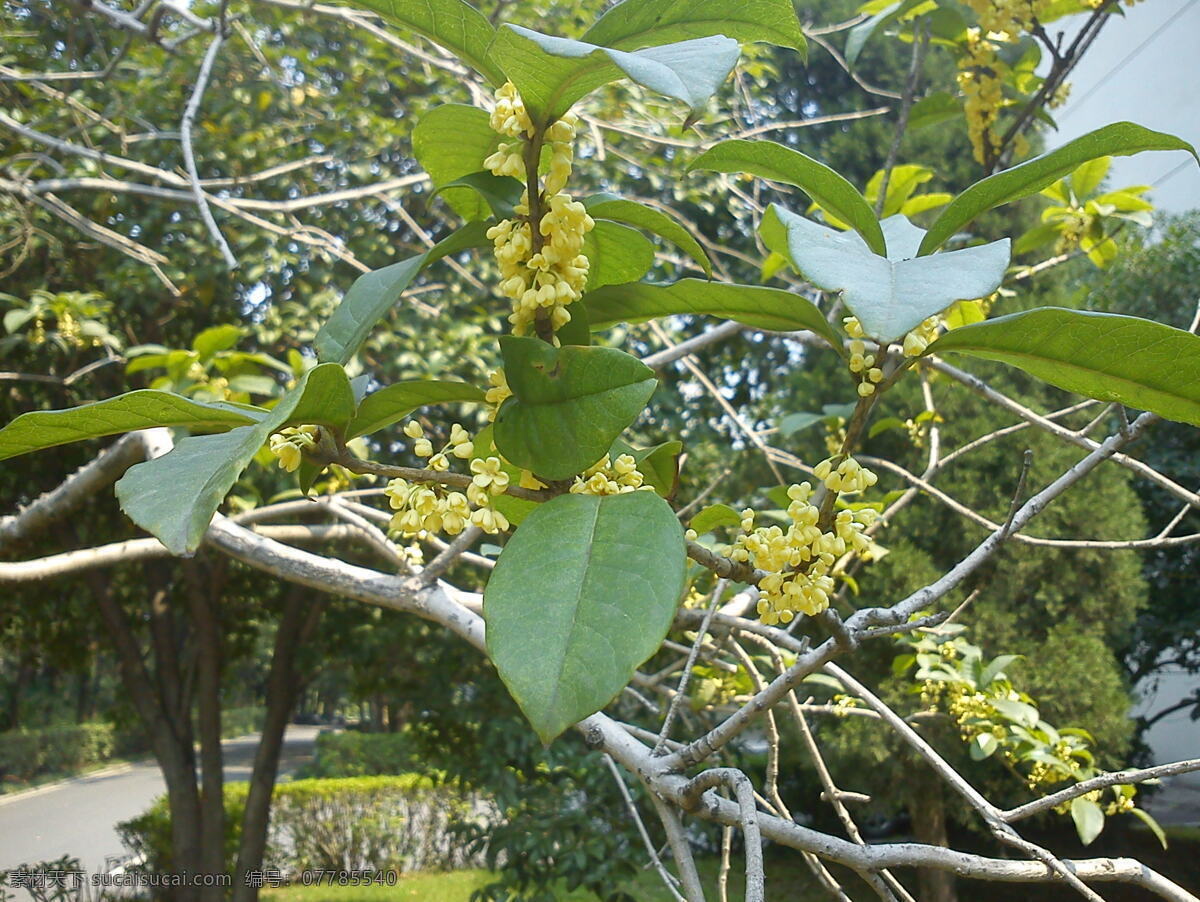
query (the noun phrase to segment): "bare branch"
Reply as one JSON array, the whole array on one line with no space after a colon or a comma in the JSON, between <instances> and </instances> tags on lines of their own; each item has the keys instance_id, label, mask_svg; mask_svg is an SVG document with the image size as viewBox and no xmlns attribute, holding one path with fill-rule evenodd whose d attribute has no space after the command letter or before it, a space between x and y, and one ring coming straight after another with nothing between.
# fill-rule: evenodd
<instances>
[{"instance_id":1,"label":"bare branch","mask_svg":"<svg viewBox=\"0 0 1200 902\"><path fill-rule=\"evenodd\" d=\"M605 754L603 758L615 781L628 811L644 844L651 862L673 899L683 902L693 902L698 898L699 902L703 902L703 896L690 896L686 898L678 891L680 881L666 869L647 831L644 823L622 775L611 757Z\"/></svg>"},{"instance_id":2,"label":"bare branch","mask_svg":"<svg viewBox=\"0 0 1200 902\"><path fill-rule=\"evenodd\" d=\"M1114 785L1131 784L1200 770L1200 759L1188 759L1143 769L1127 770L1108 773L1080 782L1075 785L1009 810L1001 812L1001 819L1010 823L1050 809L1079 796Z\"/></svg>"},{"instance_id":3,"label":"bare branch","mask_svg":"<svg viewBox=\"0 0 1200 902\"><path fill-rule=\"evenodd\" d=\"M238 262L217 224L208 205L200 180L195 159L192 135L193 126L215 62L225 38L222 28L215 28L213 38L203 59L192 94L185 109L180 128L182 149L194 199L206 227L216 243L230 269L237 269Z\"/></svg>"}]
</instances>

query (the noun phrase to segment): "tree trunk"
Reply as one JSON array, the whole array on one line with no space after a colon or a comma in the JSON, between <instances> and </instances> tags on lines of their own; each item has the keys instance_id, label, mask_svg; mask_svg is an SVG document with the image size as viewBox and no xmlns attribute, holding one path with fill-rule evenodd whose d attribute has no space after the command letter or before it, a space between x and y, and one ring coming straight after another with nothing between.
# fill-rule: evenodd
<instances>
[{"instance_id":1,"label":"tree trunk","mask_svg":"<svg viewBox=\"0 0 1200 902\"><path fill-rule=\"evenodd\" d=\"M196 873L202 871L199 793L195 777L195 758L190 716L178 717L179 684L163 679L164 662L158 657L159 680L151 676L129 622L114 596L108 579L98 571L90 571L85 575L117 654L117 662L123 685L146 730L166 785L172 829L172 873ZM171 902L202 902L195 887L181 885L171 889ZM161 613L165 592L160 588L152 590L151 606L155 617ZM157 655L168 654L174 663L174 647L161 648L162 632L160 623L156 646Z\"/></svg>"},{"instance_id":2,"label":"tree trunk","mask_svg":"<svg viewBox=\"0 0 1200 902\"><path fill-rule=\"evenodd\" d=\"M916 838L919 842L944 847L949 847L946 818L946 812L941 785L935 775L919 764L911 779L915 791L909 806ZM950 872L936 869L918 869L919 895L920 902L957 902L954 876Z\"/></svg>"},{"instance_id":3,"label":"tree trunk","mask_svg":"<svg viewBox=\"0 0 1200 902\"><path fill-rule=\"evenodd\" d=\"M308 590L296 585L289 593L277 631L266 691L266 711L260 740L256 753L246 802L232 896L233 902L257 902L260 887L247 885L247 874L262 868L269 824L271 800L276 779L284 732L300 689L295 667L298 649L314 632L321 616L322 602L313 600Z\"/></svg>"},{"instance_id":4,"label":"tree trunk","mask_svg":"<svg viewBox=\"0 0 1200 902\"><path fill-rule=\"evenodd\" d=\"M184 564L192 621L195 629L199 736L200 734L202 788L200 800L201 870L209 874L225 873L227 867L224 854L225 820L223 789L223 756L221 742L221 676L222 656L219 605L219 594L222 580L198 559ZM222 902L225 890L217 885L200 889L201 902Z\"/></svg>"}]
</instances>

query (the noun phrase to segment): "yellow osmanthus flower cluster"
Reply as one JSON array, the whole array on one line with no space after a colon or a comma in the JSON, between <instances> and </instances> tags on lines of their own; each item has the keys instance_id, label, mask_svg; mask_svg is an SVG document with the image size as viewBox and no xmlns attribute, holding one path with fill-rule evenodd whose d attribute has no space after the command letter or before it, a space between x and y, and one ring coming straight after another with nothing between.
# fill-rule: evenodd
<instances>
[{"instance_id":1,"label":"yellow osmanthus flower cluster","mask_svg":"<svg viewBox=\"0 0 1200 902\"><path fill-rule=\"evenodd\" d=\"M485 393L485 401L490 407L488 414L488 420L493 422L500 406L507 398L511 397L513 393L508 385L504 369L499 368L488 373L489 388Z\"/></svg>"},{"instance_id":2,"label":"yellow osmanthus flower cluster","mask_svg":"<svg viewBox=\"0 0 1200 902\"><path fill-rule=\"evenodd\" d=\"M528 334L540 311L544 310L552 329L559 329L572 319L567 307L581 296L588 277L590 262L582 252L585 236L595 225L583 205L562 191L571 175L577 118L569 113L547 128L543 136L550 149L549 169L540 185L528 182L520 203L514 209L517 218L504 220L488 230L487 237L494 242L494 253L500 268L500 293L514 302L514 310L509 319L515 334ZM525 155L536 129L512 83L506 83L497 93L491 124L495 131L518 140L504 144L484 161L485 168L496 174L528 180ZM535 234L530 202L531 190L537 194L539 216Z\"/></svg>"},{"instance_id":3,"label":"yellow osmanthus flower cluster","mask_svg":"<svg viewBox=\"0 0 1200 902\"><path fill-rule=\"evenodd\" d=\"M790 523L786 529L778 525L755 527L755 512L749 508L742 512L741 532L729 553L731 560L747 563L768 573L759 582L760 599L757 608L760 620L767 625L790 622L799 612L813 617L828 608L830 595L836 589L833 571L838 558L850 551L868 556L874 545L864 531L878 516L873 509L838 512L832 531L823 532L818 525L820 510L810 502L812 487L809 482L788 487L789 506L786 511Z\"/></svg>"},{"instance_id":4,"label":"yellow osmanthus flower cluster","mask_svg":"<svg viewBox=\"0 0 1200 902\"><path fill-rule=\"evenodd\" d=\"M653 490L652 486L646 485L644 476L638 469L634 456L627 454L621 454L613 462L607 454L598 462L575 479L569 491L575 494L599 495L599 496L620 494L640 490Z\"/></svg>"},{"instance_id":5,"label":"yellow osmanthus flower cluster","mask_svg":"<svg viewBox=\"0 0 1200 902\"><path fill-rule=\"evenodd\" d=\"M288 472L295 472L301 464L304 452L314 449L318 444L320 437L320 426L308 424L295 427L287 427L271 435L269 441L269 449L278 460L279 467Z\"/></svg>"},{"instance_id":6,"label":"yellow osmanthus flower cluster","mask_svg":"<svg viewBox=\"0 0 1200 902\"><path fill-rule=\"evenodd\" d=\"M863 374L863 382L859 386L859 396L868 396L874 392L874 385L870 384L864 389L864 383L879 383L882 379L882 371L875 373L875 355L867 354L864 342L865 333L857 317L849 316L842 319L846 333L852 340L849 347L850 353L849 367L852 373ZM902 341L902 349L905 357L919 357L938 336L941 320L941 316L933 316L926 319L918 326L906 334ZM990 306L990 301L985 308L985 312ZM982 300L977 303L985 304Z\"/></svg>"},{"instance_id":7,"label":"yellow osmanthus flower cluster","mask_svg":"<svg viewBox=\"0 0 1200 902\"><path fill-rule=\"evenodd\" d=\"M965 54L960 59L956 81L964 97L964 107L973 154L977 162L984 164L989 156L1001 150L1001 138L993 132L1003 103L1003 80L1011 70L998 54L998 45L1009 41L1008 31L986 31L980 27L967 28ZM990 7L990 2L970 4L974 7Z\"/></svg>"},{"instance_id":8,"label":"yellow osmanthus flower cluster","mask_svg":"<svg viewBox=\"0 0 1200 902\"><path fill-rule=\"evenodd\" d=\"M817 464L813 471L815 476L822 481L828 490L843 494L856 494L876 484L877 476L871 471L861 466L853 457L847 456L835 464L836 457L826 459Z\"/></svg>"},{"instance_id":9,"label":"yellow osmanthus flower cluster","mask_svg":"<svg viewBox=\"0 0 1200 902\"><path fill-rule=\"evenodd\" d=\"M403 427L404 434L413 441L412 450L419 457L426 458L429 469L439 472L449 471L452 458L468 460L473 479L464 492L448 491L436 483L416 483L400 478L390 480L385 491L394 514L389 527L407 538L423 533L457 535L472 523L491 535L507 530L510 525L506 517L492 507L492 496L504 493L511 482L498 457L474 458L474 442L465 428L459 423L452 424L449 441L438 452L417 421L410 421Z\"/></svg>"}]
</instances>

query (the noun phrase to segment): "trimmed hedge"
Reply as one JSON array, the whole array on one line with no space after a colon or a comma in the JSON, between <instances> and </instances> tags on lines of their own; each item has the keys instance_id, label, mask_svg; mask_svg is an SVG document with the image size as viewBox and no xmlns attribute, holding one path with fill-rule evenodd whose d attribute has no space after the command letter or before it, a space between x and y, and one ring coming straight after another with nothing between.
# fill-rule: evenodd
<instances>
[{"instance_id":1,"label":"trimmed hedge","mask_svg":"<svg viewBox=\"0 0 1200 902\"><path fill-rule=\"evenodd\" d=\"M276 784L264 865L293 875L305 870L447 870L480 865L480 856L472 855L453 839L451 824L483 817L486 805L451 786L419 774L331 779L308 779ZM144 870L153 874L171 871L170 820L165 797L140 816L117 826L121 839L132 854L144 856ZM248 787L245 782L225 785L226 833L226 868L233 873Z\"/></svg>"},{"instance_id":2,"label":"trimmed hedge","mask_svg":"<svg viewBox=\"0 0 1200 902\"><path fill-rule=\"evenodd\" d=\"M31 731L19 730L0 733L0 781L6 784L25 783L42 776L75 772L104 762L112 756L117 742L116 729L109 723L88 723L79 725L63 726Z\"/></svg>"},{"instance_id":3,"label":"trimmed hedge","mask_svg":"<svg viewBox=\"0 0 1200 902\"><path fill-rule=\"evenodd\" d=\"M314 761L305 768L303 776L325 778L404 774L413 770L419 759L407 734L403 732L393 733L365 733L353 731L323 731L316 738Z\"/></svg>"}]
</instances>

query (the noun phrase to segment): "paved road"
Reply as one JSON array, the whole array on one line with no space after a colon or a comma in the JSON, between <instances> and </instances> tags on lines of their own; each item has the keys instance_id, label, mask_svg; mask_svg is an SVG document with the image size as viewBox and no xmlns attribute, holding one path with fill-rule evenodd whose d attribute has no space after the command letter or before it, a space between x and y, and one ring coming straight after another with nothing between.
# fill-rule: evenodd
<instances>
[{"instance_id":1,"label":"paved road","mask_svg":"<svg viewBox=\"0 0 1200 902\"><path fill-rule=\"evenodd\" d=\"M120 773L79 778L26 797L5 801L0 796L0 871L25 863L53 860L67 854L78 858L88 872L96 872L108 857L125 854L114 825L141 813L166 790L159 769L152 764L140 764ZM319 727L289 725L280 766L281 774L291 773L311 757ZM248 780L258 737L248 737L224 742L226 780Z\"/></svg>"}]
</instances>

